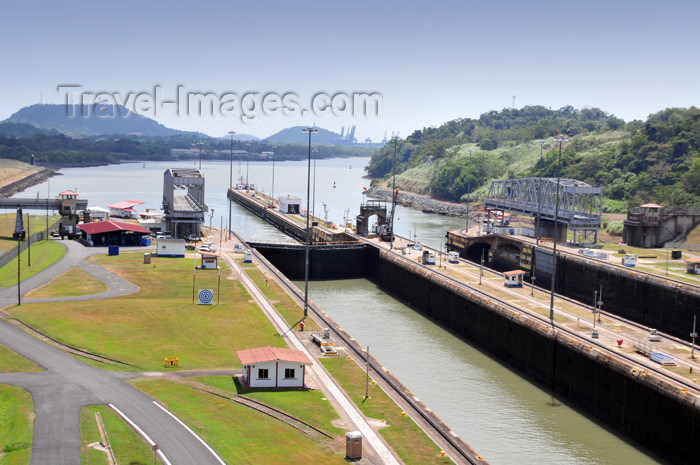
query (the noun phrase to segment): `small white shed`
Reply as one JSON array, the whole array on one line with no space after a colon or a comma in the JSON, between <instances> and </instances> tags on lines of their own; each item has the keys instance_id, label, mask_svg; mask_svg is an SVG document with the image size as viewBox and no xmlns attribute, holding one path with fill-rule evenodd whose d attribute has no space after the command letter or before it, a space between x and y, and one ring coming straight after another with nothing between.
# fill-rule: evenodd
<instances>
[{"instance_id":1,"label":"small white shed","mask_svg":"<svg viewBox=\"0 0 700 465\"><path fill-rule=\"evenodd\" d=\"M505 287L523 287L523 279L526 271L518 270L504 272L504 283Z\"/></svg>"},{"instance_id":2,"label":"small white shed","mask_svg":"<svg viewBox=\"0 0 700 465\"><path fill-rule=\"evenodd\" d=\"M300 214L301 199L299 198L288 195L286 196L279 196L279 204L280 206L279 211L283 213L292 214Z\"/></svg>"},{"instance_id":3,"label":"small white shed","mask_svg":"<svg viewBox=\"0 0 700 465\"><path fill-rule=\"evenodd\" d=\"M173 257L184 258L185 254L185 239L157 239L157 255L160 257Z\"/></svg>"},{"instance_id":4,"label":"small white shed","mask_svg":"<svg viewBox=\"0 0 700 465\"><path fill-rule=\"evenodd\" d=\"M204 252L200 251L201 259L201 269L218 269L218 262L219 254L212 252Z\"/></svg>"},{"instance_id":5,"label":"small white shed","mask_svg":"<svg viewBox=\"0 0 700 465\"><path fill-rule=\"evenodd\" d=\"M313 363L303 351L273 347L262 347L258 348L236 351L237 355L244 368L243 381L249 388L305 388L305 368Z\"/></svg>"}]
</instances>

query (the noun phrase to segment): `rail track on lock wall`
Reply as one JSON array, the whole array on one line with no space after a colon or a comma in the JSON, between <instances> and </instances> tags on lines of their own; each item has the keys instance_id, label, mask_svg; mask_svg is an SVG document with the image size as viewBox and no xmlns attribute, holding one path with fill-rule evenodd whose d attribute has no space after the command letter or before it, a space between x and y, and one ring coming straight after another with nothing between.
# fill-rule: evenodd
<instances>
[{"instance_id":1,"label":"rail track on lock wall","mask_svg":"<svg viewBox=\"0 0 700 465\"><path fill-rule=\"evenodd\" d=\"M369 361L370 372L372 376L380 385L399 405L438 445L449 457L461 464L481 465L488 463L431 411L401 383L382 366L377 360L370 356ZM309 302L308 309L311 316L318 322L329 328L335 339L343 343L346 351L361 365L366 365L367 357L359 345L329 317L324 314L313 302ZM267 260L257 251L253 250L259 265L276 277L279 284L294 298L299 302L303 302L304 294L285 276L274 267L269 266ZM232 232L242 244L247 244L243 238Z\"/></svg>"},{"instance_id":2,"label":"rail track on lock wall","mask_svg":"<svg viewBox=\"0 0 700 465\"><path fill-rule=\"evenodd\" d=\"M601 309L597 310L599 321L601 317L605 317L616 322L629 326L642 331L650 331L652 328L646 325L625 318ZM557 300L584 308L592 312L593 307L580 301L574 299L560 294L554 294ZM691 343L667 333L662 333L663 338L669 341L682 346L690 350L692 346ZM453 267L443 259L443 263L458 273L475 278L479 276L475 274L473 272L461 270ZM481 292L494 300L504 302L508 302L494 297L489 294L471 286L466 283L460 283L476 292ZM491 268L486 267L490 273L503 278L505 274ZM458 262L478 267L479 265L460 257ZM634 271L637 273L644 275L646 279L653 276L659 277L650 273L642 271ZM438 254L438 250L428 246L422 245L422 249L428 249ZM441 276L451 279L459 284L460 281L446 275L440 273ZM546 293L550 291L539 286L535 286ZM602 263L608 263L602 260L589 258L591 260L595 260ZM424 267L433 270L428 266L420 264ZM693 387L697 388L694 383Z\"/></svg>"},{"instance_id":3,"label":"rail track on lock wall","mask_svg":"<svg viewBox=\"0 0 700 465\"><path fill-rule=\"evenodd\" d=\"M677 376L671 376L668 372L651 364L642 363L637 359L621 352L615 352L603 343L592 339L585 339L579 334L563 326L553 322L548 318L529 311L525 314L548 326L552 326L555 331L552 337L559 338L565 335L586 341L586 343L600 350L615 356L635 365L642 365L646 370L654 373L665 379L679 384L696 393L700 392L700 386L696 383ZM502 305L517 313L521 313L522 309L516 307L507 300L499 297L494 296L485 291L470 285L450 276L439 272L430 266L422 264L403 256L396 252L383 249L383 251L405 260L413 266L417 266L432 273L429 279L434 282L446 281L454 285L464 287L484 298ZM608 312L600 312L603 316L639 329L648 330L648 327L623 318ZM556 298L572 304L584 307L588 306L570 298L555 294ZM675 343L682 344L688 348L692 345L681 340L663 333L663 337ZM489 271L500 276L504 274L489 268ZM423 248L432 250L437 253L437 249L423 246ZM363 239L367 244L377 246L367 240ZM461 258L459 260L472 264L472 263Z\"/></svg>"}]
</instances>

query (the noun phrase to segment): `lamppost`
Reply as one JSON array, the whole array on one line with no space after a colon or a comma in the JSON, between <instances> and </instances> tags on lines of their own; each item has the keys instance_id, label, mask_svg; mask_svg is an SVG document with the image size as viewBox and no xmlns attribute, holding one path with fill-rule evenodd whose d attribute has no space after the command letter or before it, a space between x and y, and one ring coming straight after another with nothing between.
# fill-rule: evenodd
<instances>
[{"instance_id":1,"label":"lamppost","mask_svg":"<svg viewBox=\"0 0 700 465\"><path fill-rule=\"evenodd\" d=\"M229 189L233 188L232 187L232 177L233 155L233 137L237 133L233 130L227 132L230 136L230 172ZM231 225L232 207L232 201L229 197L229 204L228 227L228 233L230 234L232 223ZM228 236L227 234L226 239L228 241Z\"/></svg>"},{"instance_id":2,"label":"lamppost","mask_svg":"<svg viewBox=\"0 0 700 465\"><path fill-rule=\"evenodd\" d=\"M199 170L201 170L201 162L202 150L204 143L201 139L197 144L199 148Z\"/></svg>"},{"instance_id":3,"label":"lamppost","mask_svg":"<svg viewBox=\"0 0 700 465\"><path fill-rule=\"evenodd\" d=\"M315 217L315 198L316 176L316 160L318 151L316 147L312 150L313 154L313 190L312 211L312 218Z\"/></svg>"},{"instance_id":4,"label":"lamppost","mask_svg":"<svg viewBox=\"0 0 700 465\"><path fill-rule=\"evenodd\" d=\"M275 151L277 147L275 146L277 145L273 145L272 147L273 153L272 158L272 191L273 207L274 205L274 198L275 200L274 189L275 169L275 155L276 157Z\"/></svg>"},{"instance_id":5,"label":"lamppost","mask_svg":"<svg viewBox=\"0 0 700 465\"><path fill-rule=\"evenodd\" d=\"M559 199L560 180L561 172L561 165L562 143L570 140L561 136L553 139L555 142L559 142L559 149L556 186L555 203L554 228L553 253L553 263L551 283L550 304L550 320L553 328L554 324L554 296L556 281L556 249L558 237L558 221Z\"/></svg>"},{"instance_id":6,"label":"lamppost","mask_svg":"<svg viewBox=\"0 0 700 465\"><path fill-rule=\"evenodd\" d=\"M309 221L310 207L311 161L311 137L313 132L319 132L314 126L303 129L303 132L307 132L309 137L308 148L307 186L307 197L306 230L305 259L305 280L304 303L304 318L308 317L308 290L309 268L310 235Z\"/></svg>"},{"instance_id":7,"label":"lamppost","mask_svg":"<svg viewBox=\"0 0 700 465\"><path fill-rule=\"evenodd\" d=\"M538 238L540 217L541 203L541 198L542 194L541 189L542 185L541 172L540 168L540 175L538 179L538 183L535 186L534 192L537 196L538 205L538 209L536 218L535 231L535 237ZM541 161L543 158L543 147L547 143L543 141L539 141L538 143L541 149ZM539 193L537 187L541 188Z\"/></svg>"},{"instance_id":8,"label":"lamppost","mask_svg":"<svg viewBox=\"0 0 700 465\"><path fill-rule=\"evenodd\" d=\"M393 250L394 232L394 218L396 194L395 179L395 174L397 146L398 137L399 136L395 135L391 137L394 142L394 150L392 166L392 174L393 178L392 183L392 208L390 218L390 250Z\"/></svg>"},{"instance_id":9,"label":"lamppost","mask_svg":"<svg viewBox=\"0 0 700 465\"><path fill-rule=\"evenodd\" d=\"M246 192L250 191L249 190L249 176L248 178L249 172L249 163L251 154L250 153L250 148L251 144L249 143L247 144L248 150L247 158L246 171Z\"/></svg>"}]
</instances>

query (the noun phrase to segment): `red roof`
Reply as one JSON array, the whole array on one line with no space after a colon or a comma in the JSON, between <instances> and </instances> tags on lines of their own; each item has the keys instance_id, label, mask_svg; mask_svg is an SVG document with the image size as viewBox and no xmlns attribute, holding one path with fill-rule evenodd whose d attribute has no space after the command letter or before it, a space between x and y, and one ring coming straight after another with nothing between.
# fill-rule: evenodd
<instances>
[{"instance_id":1,"label":"red roof","mask_svg":"<svg viewBox=\"0 0 700 465\"><path fill-rule=\"evenodd\" d=\"M60 193L57 195L65 196L72 195L76 196L79 195L78 193L71 190L67 190Z\"/></svg>"},{"instance_id":2,"label":"red roof","mask_svg":"<svg viewBox=\"0 0 700 465\"><path fill-rule=\"evenodd\" d=\"M691 258L684 260L689 264L696 264L700 263L700 258Z\"/></svg>"},{"instance_id":3,"label":"red roof","mask_svg":"<svg viewBox=\"0 0 700 465\"><path fill-rule=\"evenodd\" d=\"M141 205L145 203L144 202L129 200L130 201L125 201L117 203L118 204L109 205L108 208L119 209L127 209L137 205Z\"/></svg>"},{"instance_id":4,"label":"red roof","mask_svg":"<svg viewBox=\"0 0 700 465\"><path fill-rule=\"evenodd\" d=\"M80 224L77 226L88 234L96 234L121 230L126 231L140 232L141 233L150 234L151 231L141 226L136 224L112 221L104 221L100 222L96 222Z\"/></svg>"},{"instance_id":5,"label":"red roof","mask_svg":"<svg viewBox=\"0 0 700 465\"><path fill-rule=\"evenodd\" d=\"M510 271L504 272L504 275L507 276L512 276L517 275L526 274L526 272L521 270L513 270L515 271Z\"/></svg>"},{"instance_id":6,"label":"red roof","mask_svg":"<svg viewBox=\"0 0 700 465\"><path fill-rule=\"evenodd\" d=\"M312 361L308 358L304 352L285 348L269 347L262 347L253 349L241 350L236 352L241 362L244 366L262 362L277 361L283 361L299 363L307 365L311 365Z\"/></svg>"},{"instance_id":7,"label":"red roof","mask_svg":"<svg viewBox=\"0 0 700 465\"><path fill-rule=\"evenodd\" d=\"M650 203L646 204L640 206L643 208L663 208L662 206L654 203Z\"/></svg>"}]
</instances>

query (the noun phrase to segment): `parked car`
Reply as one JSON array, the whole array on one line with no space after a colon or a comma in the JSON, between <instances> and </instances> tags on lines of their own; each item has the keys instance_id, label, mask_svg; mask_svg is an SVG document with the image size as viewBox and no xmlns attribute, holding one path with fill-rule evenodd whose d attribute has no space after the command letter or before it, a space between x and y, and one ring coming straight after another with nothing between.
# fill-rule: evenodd
<instances>
[{"instance_id":1,"label":"parked car","mask_svg":"<svg viewBox=\"0 0 700 465\"><path fill-rule=\"evenodd\" d=\"M60 237L60 233L57 231L52 231L51 234L52 237Z\"/></svg>"},{"instance_id":2,"label":"parked car","mask_svg":"<svg viewBox=\"0 0 700 465\"><path fill-rule=\"evenodd\" d=\"M199 248L200 252L210 252L212 251L211 246L210 244L204 244Z\"/></svg>"},{"instance_id":3,"label":"parked car","mask_svg":"<svg viewBox=\"0 0 700 465\"><path fill-rule=\"evenodd\" d=\"M243 253L244 251L242 244L238 243L234 245L234 252L237 253Z\"/></svg>"},{"instance_id":4,"label":"parked car","mask_svg":"<svg viewBox=\"0 0 700 465\"><path fill-rule=\"evenodd\" d=\"M202 241L201 237L192 234L186 237L187 241L194 242L200 242Z\"/></svg>"}]
</instances>

